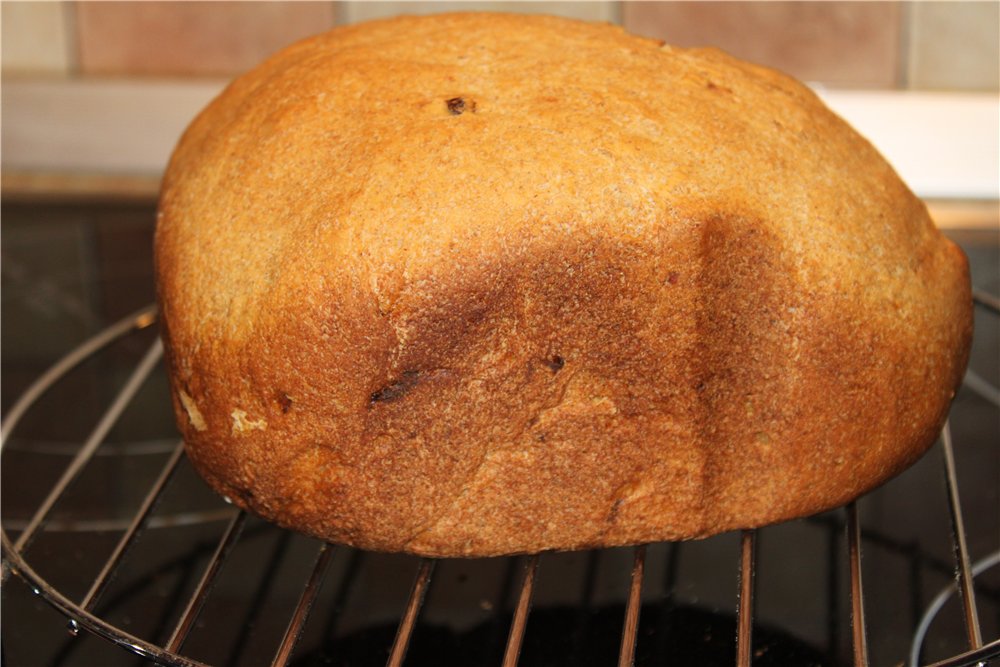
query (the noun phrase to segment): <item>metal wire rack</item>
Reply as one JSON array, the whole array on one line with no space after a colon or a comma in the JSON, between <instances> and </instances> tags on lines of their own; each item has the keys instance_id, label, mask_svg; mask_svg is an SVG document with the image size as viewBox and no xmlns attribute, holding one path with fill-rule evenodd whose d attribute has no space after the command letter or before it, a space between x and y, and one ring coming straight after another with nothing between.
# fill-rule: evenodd
<instances>
[{"instance_id":1,"label":"metal wire rack","mask_svg":"<svg viewBox=\"0 0 1000 667\"><path fill-rule=\"evenodd\" d=\"M157 643L129 633L97 613L98 606L116 572L148 526L157 503L184 459L183 444L176 442L166 462L84 596L74 600L49 583L32 565L28 551L37 535L43 532L56 504L98 452L110 430L161 359L163 347L155 340L30 519L18 529L14 541L2 530L4 582L12 572L24 580L36 594L67 616L72 635L84 629L161 665L195 666L204 664L184 654L184 644L246 524L248 515L234 509L189 599L165 642ZM985 641L981 633L974 576L1000 561L1000 555L971 565L966 541L950 429L947 423L940 438L955 557L955 588L942 591L921 620L909 663L917 666L924 631L955 589L961 599L968 650L932 664L936 667L984 664L1000 655L1000 638ZM151 306L114 324L66 356L34 383L9 412L3 426L2 443L6 444L19 421L38 399L73 368L113 342L155 325L156 313ZM844 532L849 566L851 642L855 667L870 664L861 561L863 536L857 503L845 507L846 520L828 520L831 529ZM745 530L740 535L735 647L736 664L742 667L754 662L753 645L757 530ZM270 664L277 666L289 664L337 547L320 543L309 573ZM438 562L431 559L419 559L409 595L388 652L387 666L397 667L403 664ZM523 563L501 665L511 667L518 664L531 610L539 563L546 555L534 555L511 563ZM617 662L620 667L634 665L648 547L644 545L633 548L631 575L625 598ZM992 315L1000 315L998 298L979 292L974 294L976 305Z\"/></svg>"}]
</instances>

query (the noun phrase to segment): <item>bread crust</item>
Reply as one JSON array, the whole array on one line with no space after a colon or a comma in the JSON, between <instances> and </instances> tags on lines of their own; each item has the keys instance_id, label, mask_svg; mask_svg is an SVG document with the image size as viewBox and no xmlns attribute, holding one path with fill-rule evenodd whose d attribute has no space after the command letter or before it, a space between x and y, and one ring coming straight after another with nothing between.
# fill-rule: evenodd
<instances>
[{"instance_id":1,"label":"bread crust","mask_svg":"<svg viewBox=\"0 0 1000 667\"><path fill-rule=\"evenodd\" d=\"M915 461L935 439L966 365L971 331L971 300L966 258L933 227L925 208L870 145L801 85L777 72L740 62L718 51L676 49L610 27L552 18L485 13L386 20L342 28L293 45L234 82L194 121L179 143L164 178L155 243L158 292L175 408L190 459L209 484L236 504L282 525L357 547L438 556L478 556L694 538L813 514L855 499Z\"/></svg>"}]
</instances>

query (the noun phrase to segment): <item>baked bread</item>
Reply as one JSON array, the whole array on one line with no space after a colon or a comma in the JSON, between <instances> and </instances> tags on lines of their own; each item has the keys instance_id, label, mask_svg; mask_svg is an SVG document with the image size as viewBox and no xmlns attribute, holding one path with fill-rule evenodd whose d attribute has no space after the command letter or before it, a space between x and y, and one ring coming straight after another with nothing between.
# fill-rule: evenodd
<instances>
[{"instance_id":1,"label":"baked bread","mask_svg":"<svg viewBox=\"0 0 1000 667\"><path fill-rule=\"evenodd\" d=\"M812 514L853 500L913 463L935 439L965 367L971 330L970 289L965 256L936 230L923 206L873 148L799 82L710 49L677 49L608 25L489 13L384 20L337 29L288 47L233 83L197 117L180 141L164 178L156 238L159 301L177 417L192 462L213 488L259 516L321 538L365 548L441 556L476 556L693 538Z\"/></svg>"}]
</instances>

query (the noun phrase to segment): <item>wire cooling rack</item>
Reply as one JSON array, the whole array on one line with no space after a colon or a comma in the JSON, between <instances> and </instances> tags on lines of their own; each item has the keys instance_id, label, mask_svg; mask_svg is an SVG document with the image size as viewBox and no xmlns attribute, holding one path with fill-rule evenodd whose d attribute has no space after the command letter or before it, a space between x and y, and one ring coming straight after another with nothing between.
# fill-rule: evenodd
<instances>
[{"instance_id":1,"label":"wire cooling rack","mask_svg":"<svg viewBox=\"0 0 1000 667\"><path fill-rule=\"evenodd\" d=\"M82 597L71 598L45 579L32 564L30 546L51 520L53 510L105 443L108 434L160 361L163 347L156 338L29 520L17 527L15 540L8 536L6 525L2 533L4 582L12 572L25 581L34 592L67 617L71 635L87 630L159 665L194 666L205 664L185 654L185 643L229 558L244 532L248 517L244 512L228 507L225 527L191 594L163 642L135 636L98 613L102 599L116 573L151 522L156 505L184 460L183 443L172 444L171 452L131 519L122 526L119 540ZM950 428L946 423L940 441L955 558L955 585L945 588L926 609L914 634L909 664L918 665L927 628L949 599L958 594L968 648L964 652L933 663L933 667L983 665L1000 655L1000 638L983 640L977 604L976 575L997 564L1000 553L971 564L967 545ZM868 629L861 560L863 544L877 543L880 536L863 534L857 503L851 503L839 514L817 519L843 535L849 572L851 653L854 666L869 666ZM34 383L8 413L3 429L2 442L5 446L18 423L34 404L72 369L114 342L155 325L156 311L151 306L110 326L65 357ZM745 530L739 535L738 578L736 608L735 663L742 667L754 663L755 582L758 530ZM516 599L506 631L506 642L499 665L510 667L519 664L540 562L547 554L511 559L508 570ZM290 663L337 546L320 543L270 664L279 667ZM403 665L439 560L417 559L412 586L393 638L386 650L388 667ZM632 549L632 564L622 617L617 662L620 667L634 665L647 566L647 545ZM978 292L974 294L976 305L994 316L1000 315L997 298ZM583 589L593 588L592 567ZM996 389L986 386L985 392L996 402ZM350 585L350 573L341 582Z\"/></svg>"}]
</instances>

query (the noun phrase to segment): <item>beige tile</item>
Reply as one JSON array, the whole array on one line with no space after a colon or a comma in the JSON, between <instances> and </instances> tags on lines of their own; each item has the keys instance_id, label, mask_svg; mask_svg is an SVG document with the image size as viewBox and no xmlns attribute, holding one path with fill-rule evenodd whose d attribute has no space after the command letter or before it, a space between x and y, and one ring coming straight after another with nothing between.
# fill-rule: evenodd
<instances>
[{"instance_id":1,"label":"beige tile","mask_svg":"<svg viewBox=\"0 0 1000 667\"><path fill-rule=\"evenodd\" d=\"M4 73L42 73L65 74L71 69L70 50L68 43L69 25L73 8L66 3L60 2L3 2L0 6L0 23L2 27L0 38L0 60Z\"/></svg>"},{"instance_id":2,"label":"beige tile","mask_svg":"<svg viewBox=\"0 0 1000 667\"><path fill-rule=\"evenodd\" d=\"M744 59L777 68L801 79L841 87L891 87L897 84L902 11L898 2L849 2L831 1L824 2L627 2L622 9L624 26L633 32L661 39L678 46L715 46Z\"/></svg>"},{"instance_id":3,"label":"beige tile","mask_svg":"<svg viewBox=\"0 0 1000 667\"><path fill-rule=\"evenodd\" d=\"M584 20L618 22L620 3L608 1L518 2L490 1L430 1L426 2L353 0L339 3L338 21L345 23L355 23L367 20L405 14L431 14L458 11L477 11L510 12L530 14L551 14Z\"/></svg>"},{"instance_id":4,"label":"beige tile","mask_svg":"<svg viewBox=\"0 0 1000 667\"><path fill-rule=\"evenodd\" d=\"M116 74L197 75L232 74L251 68L271 53L296 40L328 29L334 23L334 4L330 2L285 3L281 2L87 2L77 5L78 38L81 68L84 74Z\"/></svg>"},{"instance_id":5,"label":"beige tile","mask_svg":"<svg viewBox=\"0 0 1000 667\"><path fill-rule=\"evenodd\" d=\"M1000 90L1000 2L916 2L909 7L908 83L912 88L935 89Z\"/></svg>"}]
</instances>

